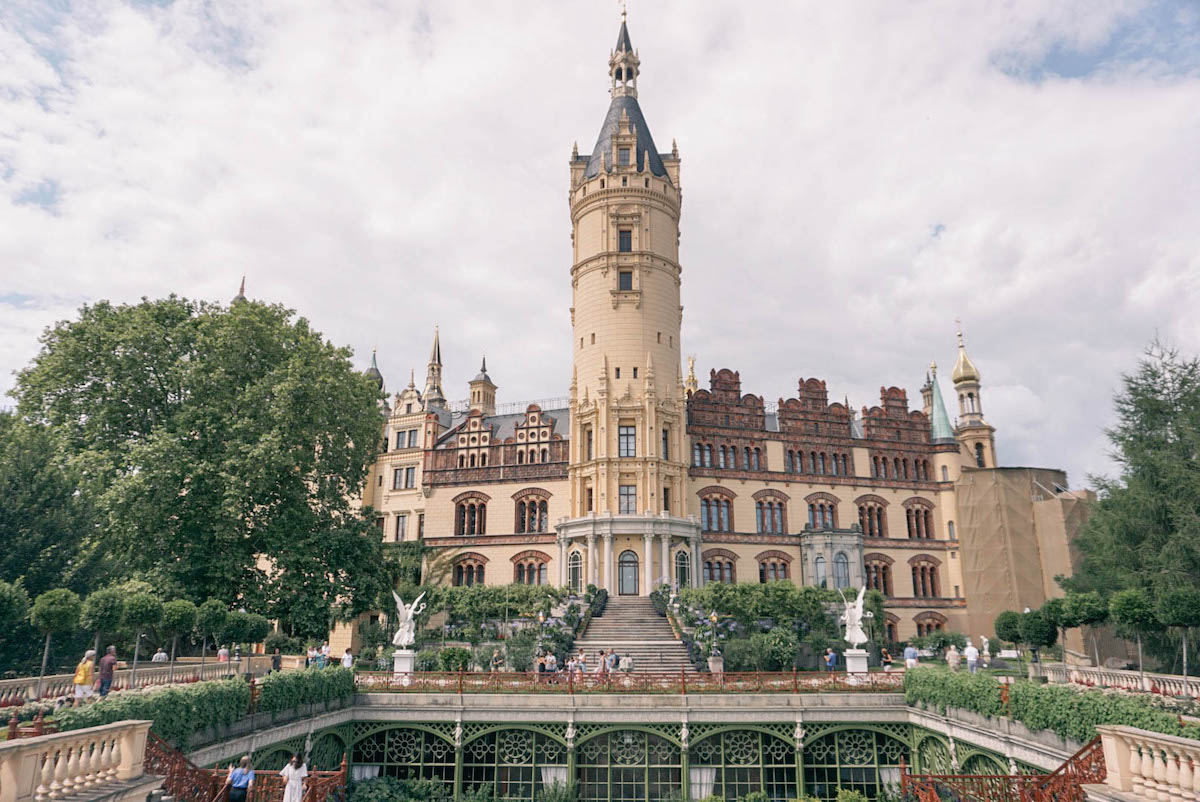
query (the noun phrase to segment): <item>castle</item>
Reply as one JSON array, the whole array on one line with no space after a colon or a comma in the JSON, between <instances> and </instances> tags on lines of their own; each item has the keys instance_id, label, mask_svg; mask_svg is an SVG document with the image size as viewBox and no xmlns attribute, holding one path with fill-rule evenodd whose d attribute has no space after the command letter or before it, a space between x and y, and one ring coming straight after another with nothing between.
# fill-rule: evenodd
<instances>
[{"instance_id":1,"label":"castle","mask_svg":"<svg viewBox=\"0 0 1200 802\"><path fill-rule=\"evenodd\" d=\"M983 416L983 382L959 334L953 378L958 420L952 424L931 364L915 411L901 387L881 387L878 405L856 411L835 400L819 378L799 378L795 397L772 403L744 390L736 370L712 370L702 389L681 343L680 153L658 151L638 101L639 59L624 20L608 64L611 101L592 152L573 151L569 163L573 373L566 398L500 408L485 362L469 385L467 401L451 403L443 386L441 344L435 332L423 389L413 382L388 400L383 448L361 501L377 512L381 537L390 542L418 539L453 556L449 580L458 585L522 583L602 587L617 595L647 595L656 585L783 581L837 587L875 587L887 597L885 629L891 642L941 629L992 635L992 617L1002 609L1035 606L1058 592L1051 577L1070 571L1069 539L1086 512L1087 495L1066 491L1066 476L1058 470L997 467L994 429ZM337 626L333 646L355 645L355 625ZM368 374L385 387L373 358Z\"/></svg>"}]
</instances>

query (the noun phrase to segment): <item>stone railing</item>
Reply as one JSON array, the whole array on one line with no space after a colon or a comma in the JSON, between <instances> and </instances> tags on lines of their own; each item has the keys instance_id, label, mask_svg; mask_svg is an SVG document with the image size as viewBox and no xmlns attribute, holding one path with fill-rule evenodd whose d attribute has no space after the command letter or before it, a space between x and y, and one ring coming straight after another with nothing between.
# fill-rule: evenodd
<instances>
[{"instance_id":1,"label":"stone railing","mask_svg":"<svg viewBox=\"0 0 1200 802\"><path fill-rule=\"evenodd\" d=\"M223 678L246 672L258 674L265 673L270 667L270 656L255 655L251 657L243 657L240 661L197 663L176 663L173 672L168 664L147 661L139 663L135 678L131 668L117 670L114 674L113 691L167 684L168 682L183 683ZM0 707L33 701L37 699L38 677L24 677L14 679L0 680ZM43 677L41 699L50 699L73 695L73 674L58 674Z\"/></svg>"},{"instance_id":2,"label":"stone railing","mask_svg":"<svg viewBox=\"0 0 1200 802\"><path fill-rule=\"evenodd\" d=\"M93 795L114 791L143 776L143 762L150 721L124 721L108 725L0 743L0 802L38 802L81 794Z\"/></svg>"},{"instance_id":3,"label":"stone railing","mask_svg":"<svg viewBox=\"0 0 1200 802\"><path fill-rule=\"evenodd\" d=\"M1127 726L1101 725L1096 728L1102 740L1107 771L1106 785L1113 790L1147 800L1194 800L1200 797L1200 741L1150 732Z\"/></svg>"},{"instance_id":4,"label":"stone railing","mask_svg":"<svg viewBox=\"0 0 1200 802\"><path fill-rule=\"evenodd\" d=\"M1066 683L1091 687L1107 687L1156 693L1173 696L1188 696L1200 699L1200 678L1188 677L1147 672L1143 675L1137 671L1051 664L1042 664L1042 672L1051 682Z\"/></svg>"}]
</instances>

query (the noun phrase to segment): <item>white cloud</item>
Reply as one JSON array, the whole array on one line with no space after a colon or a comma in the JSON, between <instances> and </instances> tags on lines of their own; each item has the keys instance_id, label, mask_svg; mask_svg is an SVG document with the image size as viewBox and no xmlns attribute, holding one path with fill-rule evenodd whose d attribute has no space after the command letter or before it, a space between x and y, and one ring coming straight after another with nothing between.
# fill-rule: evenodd
<instances>
[{"instance_id":1,"label":"white cloud","mask_svg":"<svg viewBox=\"0 0 1200 802\"><path fill-rule=\"evenodd\" d=\"M642 57L641 102L661 151L678 137L683 160L684 348L701 366L739 368L746 389L772 399L793 393L797 376L825 377L833 397L873 405L880 385L904 385L914 406L927 362L953 363L953 319L961 315L1005 462L1066 467L1077 484L1085 471L1107 470L1102 436L1116 379L1156 330L1192 353L1200 349L1194 317L1200 272L1200 63L1188 43L1200 40L1198 16L1171 2L1025 0L1003 4L701 4L681 0L633 7L629 29ZM589 151L607 106L606 58L616 34L615 7L545 2L208 3L194 0L151 6L92 0L61 15L31 0L0 10L0 385L36 352L38 331L84 300L180 294L226 300L246 272L251 296L287 303L364 356L373 345L393 389L422 368L434 322L441 324L449 387L464 391L483 351L507 401L564 394L570 373L567 158L572 140ZM49 211L29 202L34 187L58 189ZM1055 59L1086 67L1083 78L1054 77Z\"/></svg>"}]
</instances>

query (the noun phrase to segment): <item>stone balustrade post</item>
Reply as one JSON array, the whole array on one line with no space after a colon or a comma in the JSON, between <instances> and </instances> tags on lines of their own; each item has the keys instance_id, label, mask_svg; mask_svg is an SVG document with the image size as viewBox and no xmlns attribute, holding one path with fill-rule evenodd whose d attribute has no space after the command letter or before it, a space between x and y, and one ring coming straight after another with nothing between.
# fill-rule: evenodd
<instances>
[{"instance_id":1,"label":"stone balustrade post","mask_svg":"<svg viewBox=\"0 0 1200 802\"><path fill-rule=\"evenodd\" d=\"M1114 790L1134 798L1164 802L1193 802L1200 799L1200 742L1189 739L1149 732L1131 727L1112 725L1097 726L1102 741L1106 770L1106 784Z\"/></svg>"},{"instance_id":2,"label":"stone balustrade post","mask_svg":"<svg viewBox=\"0 0 1200 802\"><path fill-rule=\"evenodd\" d=\"M126 721L97 727L0 742L0 802L46 802L83 793L94 793L115 782L136 779L143 775L144 752L151 721Z\"/></svg>"}]
</instances>

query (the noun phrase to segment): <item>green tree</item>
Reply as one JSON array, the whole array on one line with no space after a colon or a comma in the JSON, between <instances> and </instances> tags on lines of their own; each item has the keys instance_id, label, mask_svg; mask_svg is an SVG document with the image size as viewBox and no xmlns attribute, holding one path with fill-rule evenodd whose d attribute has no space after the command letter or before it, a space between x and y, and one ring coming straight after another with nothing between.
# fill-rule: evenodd
<instances>
[{"instance_id":1,"label":"green tree","mask_svg":"<svg viewBox=\"0 0 1200 802\"><path fill-rule=\"evenodd\" d=\"M1182 639L1182 665L1184 678L1188 677L1188 633L1190 629L1200 625L1200 591L1190 587L1177 587L1160 593L1156 607L1157 618L1164 626L1179 628Z\"/></svg>"},{"instance_id":2,"label":"green tree","mask_svg":"<svg viewBox=\"0 0 1200 802\"><path fill-rule=\"evenodd\" d=\"M1018 644L1024 641L1021 632L1021 614L1014 611L1004 611L997 616L994 622L995 636L1002 641Z\"/></svg>"},{"instance_id":3,"label":"green tree","mask_svg":"<svg viewBox=\"0 0 1200 802\"><path fill-rule=\"evenodd\" d=\"M1109 616L1109 604L1096 590L1084 593L1069 592L1065 598L1061 620L1066 628L1087 626L1091 628L1090 632L1093 649L1094 662L1097 667L1101 667L1098 652L1096 629L1107 621Z\"/></svg>"},{"instance_id":4,"label":"green tree","mask_svg":"<svg viewBox=\"0 0 1200 802\"><path fill-rule=\"evenodd\" d=\"M196 629L202 640L201 665L205 664L208 640L211 635L214 639L219 639L225 628L229 613L227 604L215 598L210 598L198 606Z\"/></svg>"},{"instance_id":5,"label":"green tree","mask_svg":"<svg viewBox=\"0 0 1200 802\"><path fill-rule=\"evenodd\" d=\"M0 580L0 638L5 638L1 642L7 644L7 634L14 632L21 623L26 619L29 609L29 597L20 579L12 583Z\"/></svg>"},{"instance_id":6,"label":"green tree","mask_svg":"<svg viewBox=\"0 0 1200 802\"><path fill-rule=\"evenodd\" d=\"M1136 637L1139 661L1139 672L1144 676L1144 667L1142 638L1144 632L1152 631L1160 626L1152 599L1147 591L1137 588L1131 588L1115 593L1110 600L1110 614L1118 629L1118 633L1125 637L1131 633Z\"/></svg>"},{"instance_id":7,"label":"green tree","mask_svg":"<svg viewBox=\"0 0 1200 802\"><path fill-rule=\"evenodd\" d=\"M1200 365L1194 357L1184 357L1172 348L1153 341L1133 373L1124 376L1115 400L1116 424L1106 432L1120 470L1116 477L1091 477L1100 497L1075 541L1084 556L1074 577L1062 581L1067 590L1111 592L1128 588L1200 588L1200 515L1200 378ZM1146 649L1165 662L1177 653L1165 639L1147 638Z\"/></svg>"},{"instance_id":8,"label":"green tree","mask_svg":"<svg viewBox=\"0 0 1200 802\"><path fill-rule=\"evenodd\" d=\"M1046 600L1039 610L1059 631L1058 637L1064 648L1064 663L1066 642L1065 629L1063 625L1065 618L1065 597L1054 597Z\"/></svg>"},{"instance_id":9,"label":"green tree","mask_svg":"<svg viewBox=\"0 0 1200 802\"><path fill-rule=\"evenodd\" d=\"M50 428L26 424L10 411L0 411L0 497L5 501L0 507L0 540L5 546L0 552L0 581L12 582L20 578L27 590L35 595L50 589L65 586L79 591L91 581L103 560L96 550L94 536L96 518L87 496L77 492L80 476L62 453Z\"/></svg>"},{"instance_id":10,"label":"green tree","mask_svg":"<svg viewBox=\"0 0 1200 802\"><path fill-rule=\"evenodd\" d=\"M177 645L179 637L191 633L196 625L198 609L195 604L187 600L178 599L164 603L162 610L162 627L163 633L171 638L170 668L168 680L173 682L173 676Z\"/></svg>"},{"instance_id":11,"label":"green tree","mask_svg":"<svg viewBox=\"0 0 1200 802\"><path fill-rule=\"evenodd\" d=\"M229 308L172 297L130 305L98 304L82 307L77 319L58 324L43 334L41 353L17 378L18 411L28 422L52 426L74 465L85 477L107 522L101 544L131 570L144 572L159 587L177 587L192 600L224 592L248 607L285 621L301 621L306 634L324 633L332 606L351 614L366 610L380 583L381 545L371 512L350 503L366 479L380 443L379 389L351 365L349 351L332 345L289 309L247 301Z\"/></svg>"},{"instance_id":12,"label":"green tree","mask_svg":"<svg viewBox=\"0 0 1200 802\"><path fill-rule=\"evenodd\" d=\"M1019 629L1021 641L1029 645L1030 649L1043 649L1054 645L1057 640L1058 631L1052 622L1040 611L1032 611L1020 615Z\"/></svg>"},{"instance_id":13,"label":"green tree","mask_svg":"<svg viewBox=\"0 0 1200 802\"><path fill-rule=\"evenodd\" d=\"M122 623L134 633L135 639L134 657L131 675L131 686L135 681L139 658L141 640L146 631L157 627L161 625L163 614L163 604L159 599L148 593L138 593L129 597L126 601L123 614Z\"/></svg>"},{"instance_id":14,"label":"green tree","mask_svg":"<svg viewBox=\"0 0 1200 802\"><path fill-rule=\"evenodd\" d=\"M45 642L36 695L40 699L45 674L48 662L52 635L70 632L78 627L82 607L82 603L78 595L69 589L61 588L47 591L39 595L35 600L29 614L30 620L34 627L45 636Z\"/></svg>"},{"instance_id":15,"label":"green tree","mask_svg":"<svg viewBox=\"0 0 1200 802\"><path fill-rule=\"evenodd\" d=\"M94 634L94 649L100 654L100 643L104 634L114 632L121 626L125 607L125 594L119 588L104 588L89 594L84 601L81 618L81 625L84 630Z\"/></svg>"}]
</instances>

